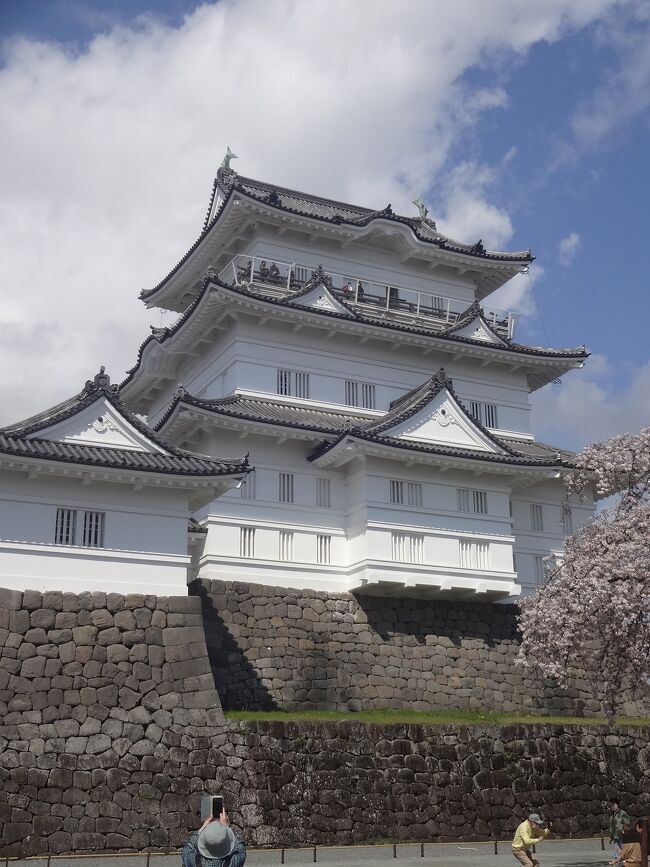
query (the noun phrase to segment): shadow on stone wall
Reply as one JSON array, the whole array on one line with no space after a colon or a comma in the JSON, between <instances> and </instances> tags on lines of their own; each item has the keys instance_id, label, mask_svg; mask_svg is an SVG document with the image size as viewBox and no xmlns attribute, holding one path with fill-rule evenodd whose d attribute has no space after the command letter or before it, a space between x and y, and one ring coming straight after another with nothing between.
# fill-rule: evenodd
<instances>
[{"instance_id":1,"label":"shadow on stone wall","mask_svg":"<svg viewBox=\"0 0 650 867\"><path fill-rule=\"evenodd\" d=\"M278 705L263 682L258 672L246 656L247 640L241 633L237 620L241 615L238 602L238 594L233 594L228 598L218 599L219 608L215 603L215 599L208 594L205 584L195 579L189 586L190 595L200 597L206 645L215 685L224 710L239 710L243 709L266 710L276 709ZM223 615L227 610L229 622L227 626Z\"/></svg>"}]
</instances>

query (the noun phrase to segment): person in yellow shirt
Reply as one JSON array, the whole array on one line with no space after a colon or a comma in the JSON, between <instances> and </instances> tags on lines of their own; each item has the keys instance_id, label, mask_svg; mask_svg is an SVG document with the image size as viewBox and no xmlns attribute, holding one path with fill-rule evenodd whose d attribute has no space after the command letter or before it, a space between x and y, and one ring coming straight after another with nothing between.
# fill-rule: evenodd
<instances>
[{"instance_id":1,"label":"person in yellow shirt","mask_svg":"<svg viewBox=\"0 0 650 867\"><path fill-rule=\"evenodd\" d=\"M516 860L526 867L539 867L539 861L532 856L531 849L532 845L540 842L547 838L551 832L549 827L544 828L546 822L536 813L528 815L528 819L523 822L517 827L512 843L513 854Z\"/></svg>"}]
</instances>

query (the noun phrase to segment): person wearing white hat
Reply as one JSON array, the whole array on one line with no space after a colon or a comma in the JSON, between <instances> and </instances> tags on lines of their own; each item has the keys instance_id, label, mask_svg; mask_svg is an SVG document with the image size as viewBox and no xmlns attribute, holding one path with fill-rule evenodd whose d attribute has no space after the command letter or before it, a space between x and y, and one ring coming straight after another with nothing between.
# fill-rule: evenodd
<instances>
[{"instance_id":1,"label":"person wearing white hat","mask_svg":"<svg viewBox=\"0 0 650 867\"><path fill-rule=\"evenodd\" d=\"M517 827L512 843L513 854L517 861L526 867L539 867L539 861L533 857L531 850L531 846L546 839L550 833L550 827L545 827L546 822L536 813L531 813L528 818Z\"/></svg>"},{"instance_id":2,"label":"person wearing white hat","mask_svg":"<svg viewBox=\"0 0 650 867\"><path fill-rule=\"evenodd\" d=\"M209 816L198 831L191 834L181 852L182 867L243 867L246 859L246 847L244 842L232 831L226 811L222 810L220 816L216 817Z\"/></svg>"}]
</instances>

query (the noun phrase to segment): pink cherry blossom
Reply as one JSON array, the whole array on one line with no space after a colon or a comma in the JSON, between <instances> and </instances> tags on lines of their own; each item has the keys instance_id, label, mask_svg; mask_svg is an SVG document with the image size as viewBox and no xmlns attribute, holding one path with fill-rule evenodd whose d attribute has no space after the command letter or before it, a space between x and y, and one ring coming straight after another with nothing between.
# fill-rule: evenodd
<instances>
[{"instance_id":1,"label":"pink cherry blossom","mask_svg":"<svg viewBox=\"0 0 650 867\"><path fill-rule=\"evenodd\" d=\"M591 490L597 498L616 496L615 504L604 510L567 540L563 559L548 558L546 565L548 582L534 594L521 602L519 620L523 638L518 661L536 673L566 688L575 677L587 680L611 723L625 700L634 692L646 691L650 666L650 427L635 436L626 434L587 447L575 458L576 470L567 479L568 495L582 495Z\"/></svg>"}]
</instances>

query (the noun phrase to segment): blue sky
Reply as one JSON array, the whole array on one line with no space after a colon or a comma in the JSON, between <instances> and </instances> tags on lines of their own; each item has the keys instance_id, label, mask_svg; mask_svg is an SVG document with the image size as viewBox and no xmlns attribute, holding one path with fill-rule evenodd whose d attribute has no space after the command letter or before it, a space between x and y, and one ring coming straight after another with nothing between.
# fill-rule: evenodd
<instances>
[{"instance_id":1,"label":"blue sky","mask_svg":"<svg viewBox=\"0 0 650 867\"><path fill-rule=\"evenodd\" d=\"M0 178L8 194L0 208L0 230L8 253L0 267L3 319L4 412L6 422L65 396L103 362L120 379L156 316L138 307L138 289L156 283L196 238L216 166L227 143L241 156L235 167L243 173L372 206L411 211L410 199L421 190L441 228L453 235L507 249L532 249L537 258L530 276L510 285L503 301L523 311L519 339L562 347L586 344L595 355L585 369L535 397L536 426L541 436L571 446L647 423L650 374L645 322L650 256L647 238L650 137L650 10L645 2L606 0L495 0L487 17L480 1L356 3L282 0L230 0L202 5L181 0L111 2L5 0L0 5L0 115L7 133L0 145ZM98 309L99 328L88 328L88 308Z\"/></svg>"}]
</instances>

